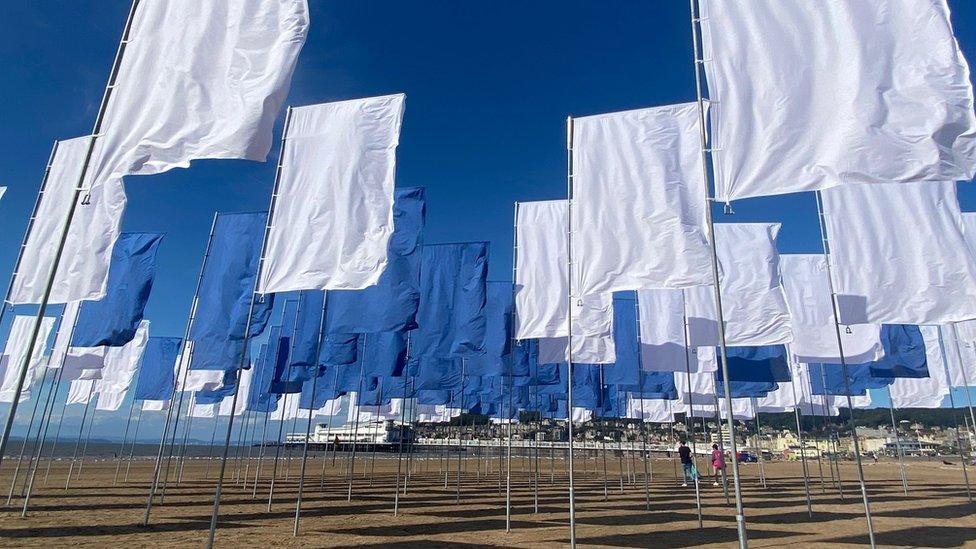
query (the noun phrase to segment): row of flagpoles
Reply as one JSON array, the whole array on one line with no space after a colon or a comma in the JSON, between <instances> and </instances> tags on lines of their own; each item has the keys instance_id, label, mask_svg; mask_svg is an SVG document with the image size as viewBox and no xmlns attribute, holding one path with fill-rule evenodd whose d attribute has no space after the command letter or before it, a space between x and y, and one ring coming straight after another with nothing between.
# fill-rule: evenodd
<instances>
[{"instance_id":1,"label":"row of flagpoles","mask_svg":"<svg viewBox=\"0 0 976 549\"><path fill-rule=\"evenodd\" d=\"M5 306L38 305L36 317L16 316L8 340L8 365L0 392L12 404L0 444L1 465L19 404L39 367L56 370L43 406L37 390L28 433L39 410L38 441L44 441L61 381L70 382L69 401L90 405L118 408L131 385L144 403L169 401L147 502L146 523L177 458L180 472L194 408L229 401L209 537L213 545L236 416L246 411L269 413L283 394L279 440L289 402L308 412L295 526L297 535L312 413L344 393L375 395L378 405L400 393L402 431L408 401L422 395L455 410L471 409L468 383L492 383L488 414L508 421L508 446L516 411L542 407L527 400L531 366L563 364L554 374L566 386L548 394L548 411L568 419L570 544L575 546L574 414L610 402L606 387L622 387L638 401L640 420L656 400L671 402L685 394L692 421L696 411L693 375L707 373L709 406L725 420L734 456L736 409L776 392L789 380L799 428L798 378L820 396L841 396L852 411L858 394L884 385L895 398L939 401L959 375L950 370L941 325L950 329L963 387L968 385L962 352L976 341L976 249L956 197L955 181L971 179L976 169L976 119L968 68L952 34L946 3L899 0L823 4L691 0L696 102L567 119L567 200L516 204L513 282L496 288L487 282L488 243L423 244L424 198L420 189L395 189L395 155L405 103L403 94L288 108L268 213L216 215L183 338L150 338L143 312L151 289L160 235L120 232L126 200L122 177L158 173L203 158L264 159L309 23L304 0L231 2L218 18L202 18L191 0L157 3L134 0L91 136L56 142L8 291ZM711 203L804 191L815 192L824 252L816 257L778 255L778 224L714 224ZM731 460L739 545L748 541L738 462ZM852 413L850 423L869 538L875 545L870 506ZM28 457L24 513L44 446ZM889 64L845 57L868 44ZM190 393L182 446L176 442L185 393ZM180 62L195 67L175 78L161 68ZM236 41L247 42L249 71L242 71ZM59 326L46 312L50 304L64 304ZM621 305L617 292L637 292L636 305ZM43 350L53 331L55 343L46 365ZM280 323L270 320L282 296ZM506 515L510 527L510 470Z\"/></svg>"}]
</instances>

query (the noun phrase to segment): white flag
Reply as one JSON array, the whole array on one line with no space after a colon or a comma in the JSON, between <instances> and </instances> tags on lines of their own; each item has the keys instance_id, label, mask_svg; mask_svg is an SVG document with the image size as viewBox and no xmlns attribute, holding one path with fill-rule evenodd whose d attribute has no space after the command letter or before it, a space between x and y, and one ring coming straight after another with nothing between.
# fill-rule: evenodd
<instances>
[{"instance_id":1,"label":"white flag","mask_svg":"<svg viewBox=\"0 0 976 549\"><path fill-rule=\"evenodd\" d=\"M223 386L225 371L221 370L200 370L188 369L192 360L193 341L186 341L182 352L178 355L174 366L175 376L175 386L176 392L195 392L205 390L215 390Z\"/></svg>"},{"instance_id":2,"label":"white flag","mask_svg":"<svg viewBox=\"0 0 976 549\"><path fill-rule=\"evenodd\" d=\"M933 326L920 326L926 350L926 359L929 376L925 378L896 378L889 388L892 405L896 408L939 408L950 390L939 342L938 328Z\"/></svg>"},{"instance_id":3,"label":"white flag","mask_svg":"<svg viewBox=\"0 0 976 549\"><path fill-rule=\"evenodd\" d=\"M976 318L976 259L965 241L955 183L903 183L905 184L849 185L823 191L822 196L835 285L842 324L940 324Z\"/></svg>"},{"instance_id":4,"label":"white flag","mask_svg":"<svg viewBox=\"0 0 976 549\"><path fill-rule=\"evenodd\" d=\"M698 364L691 364L693 357L689 354L685 339L684 300L682 290L655 289L637 291L638 314L640 321L640 341L641 365L643 370L662 372L670 371L679 372L696 369Z\"/></svg>"},{"instance_id":5,"label":"white flag","mask_svg":"<svg viewBox=\"0 0 976 549\"><path fill-rule=\"evenodd\" d=\"M64 366L77 316L80 309L80 302L74 301L66 303L62 313L48 365L49 368L60 368Z\"/></svg>"},{"instance_id":6,"label":"white flag","mask_svg":"<svg viewBox=\"0 0 976 549\"><path fill-rule=\"evenodd\" d=\"M104 350L104 366L101 370L101 377L96 387L96 392L100 393L124 393L130 386L134 378L142 358L143 353L149 338L149 331L150 321L142 320L139 324L134 337L131 341L120 347L109 347Z\"/></svg>"},{"instance_id":7,"label":"white flag","mask_svg":"<svg viewBox=\"0 0 976 549\"><path fill-rule=\"evenodd\" d=\"M234 416L240 416L245 410L248 400L248 396L250 392L251 382L254 371L254 367L241 371L239 375L239 383L237 391L237 401L234 410ZM229 416L231 413L231 408L233 401L233 395L229 395L220 402L218 414L221 416Z\"/></svg>"},{"instance_id":8,"label":"white flag","mask_svg":"<svg viewBox=\"0 0 976 549\"><path fill-rule=\"evenodd\" d=\"M573 240L579 294L586 295L649 288L677 288L711 283L710 250L706 234L706 191L702 170L698 104L690 103L577 118L573 120Z\"/></svg>"},{"instance_id":9,"label":"white flag","mask_svg":"<svg viewBox=\"0 0 976 549\"><path fill-rule=\"evenodd\" d=\"M949 384L954 387L964 387L976 385L976 347L973 339L966 340L970 335L963 336L963 331L958 329L958 326L972 323L976 325L976 321L968 321L957 325L939 327L942 338L942 346L947 362L949 373Z\"/></svg>"},{"instance_id":10,"label":"white flag","mask_svg":"<svg viewBox=\"0 0 976 549\"><path fill-rule=\"evenodd\" d=\"M658 423L671 423L674 419L672 408L673 405L677 405L680 401L672 401L660 399L638 399L631 397L628 401L628 417L631 418L641 419L645 422Z\"/></svg>"},{"instance_id":11,"label":"white flag","mask_svg":"<svg viewBox=\"0 0 976 549\"><path fill-rule=\"evenodd\" d=\"M717 197L719 201L828 188L849 183L869 183L971 180L976 172L976 122L968 66L954 38L945 0L856 0L834 1L784 0L700 0L703 56L710 99L716 102L711 111L712 144Z\"/></svg>"},{"instance_id":12,"label":"white flag","mask_svg":"<svg viewBox=\"0 0 976 549\"><path fill-rule=\"evenodd\" d=\"M142 411L164 411L168 409L169 404L170 400L144 400L142 403Z\"/></svg>"},{"instance_id":13,"label":"white flag","mask_svg":"<svg viewBox=\"0 0 976 549\"><path fill-rule=\"evenodd\" d=\"M515 275L516 335L517 339L558 338L568 336L567 318L569 309L568 242L567 236L568 218L568 202L564 200L524 202L517 204L516 231L518 240ZM612 294L607 293L573 298L573 336L611 336L613 323Z\"/></svg>"},{"instance_id":14,"label":"white flag","mask_svg":"<svg viewBox=\"0 0 976 549\"><path fill-rule=\"evenodd\" d=\"M386 267L388 242L394 229L393 212L396 154L404 108L404 94L322 104L293 109L284 144L283 163L258 292L265 293L310 289L362 289L376 284Z\"/></svg>"},{"instance_id":15,"label":"white flag","mask_svg":"<svg viewBox=\"0 0 976 549\"><path fill-rule=\"evenodd\" d=\"M193 402L189 410L189 416L193 418L212 418L216 417L217 410L219 406L219 403L209 404L200 404Z\"/></svg>"},{"instance_id":16,"label":"white flag","mask_svg":"<svg viewBox=\"0 0 976 549\"><path fill-rule=\"evenodd\" d=\"M89 347L85 348L75 347L69 347L63 363L63 367L62 378L67 380L82 379L96 379L94 372L99 372L104 367L105 353L107 347Z\"/></svg>"},{"instance_id":17,"label":"white flag","mask_svg":"<svg viewBox=\"0 0 976 549\"><path fill-rule=\"evenodd\" d=\"M84 379L78 379L70 382L68 396L67 394L66 404L87 404L89 401L93 393L93 385L97 381Z\"/></svg>"},{"instance_id":18,"label":"white flag","mask_svg":"<svg viewBox=\"0 0 976 549\"><path fill-rule=\"evenodd\" d=\"M676 388L680 401L685 404L692 403L696 405L713 405L716 393L715 382L715 377L713 372L693 372L689 375L683 372L676 372L674 375Z\"/></svg>"},{"instance_id":19,"label":"white flag","mask_svg":"<svg viewBox=\"0 0 976 549\"><path fill-rule=\"evenodd\" d=\"M105 296L110 261L114 243L120 233L122 217L126 206L126 197L121 180L104 181L87 188L78 201L48 303L64 303L81 300L98 300ZM80 173L89 144L89 136L59 141L29 235L22 252L19 266L12 285L10 301L14 304L40 303L46 287L71 203L78 185Z\"/></svg>"},{"instance_id":20,"label":"white flag","mask_svg":"<svg viewBox=\"0 0 976 549\"><path fill-rule=\"evenodd\" d=\"M715 235L720 272L720 281L726 341L729 346L757 346L787 343L792 339L790 316L781 282L776 241L781 224L761 223L736 224L715 224ZM685 300L692 346L718 346L718 325L713 286L699 286L685 289Z\"/></svg>"},{"instance_id":21,"label":"white flag","mask_svg":"<svg viewBox=\"0 0 976 549\"><path fill-rule=\"evenodd\" d=\"M273 123L288 92L297 57L305 41L309 23L306 0L154 0L139 3L105 115L90 173L93 181L105 182L131 175L160 173L175 167L186 167L195 159L222 158L265 160L271 146Z\"/></svg>"},{"instance_id":22,"label":"white flag","mask_svg":"<svg viewBox=\"0 0 976 549\"><path fill-rule=\"evenodd\" d=\"M13 403L16 386L27 355L27 349L36 319L33 315L16 315L14 319L3 351L3 362L4 368L2 382L0 386L0 402ZM25 393L20 396L22 401L26 396L26 390L30 388L34 375L35 370L43 364L44 351L48 337L56 319L52 317L43 317L32 353L27 365L28 370L23 387Z\"/></svg>"},{"instance_id":23,"label":"white flag","mask_svg":"<svg viewBox=\"0 0 976 549\"><path fill-rule=\"evenodd\" d=\"M101 411L109 411L113 412L119 410L126 397L127 390L123 391L117 392L105 392L99 391L96 403L95 409Z\"/></svg>"},{"instance_id":24,"label":"white flag","mask_svg":"<svg viewBox=\"0 0 976 549\"><path fill-rule=\"evenodd\" d=\"M825 256L821 255L780 255L780 266L787 300L791 314L793 339L789 349L796 361L804 363L841 363ZM845 360L851 364L867 363L884 357L884 349L880 340L880 324L858 324L840 328Z\"/></svg>"},{"instance_id":25,"label":"white flag","mask_svg":"<svg viewBox=\"0 0 976 549\"><path fill-rule=\"evenodd\" d=\"M616 360L616 349L613 334L593 336L579 336L574 333L572 359L573 363L590 364L613 364ZM565 363L567 358L567 337L559 338L539 338L538 343L538 363L543 364Z\"/></svg>"}]
</instances>

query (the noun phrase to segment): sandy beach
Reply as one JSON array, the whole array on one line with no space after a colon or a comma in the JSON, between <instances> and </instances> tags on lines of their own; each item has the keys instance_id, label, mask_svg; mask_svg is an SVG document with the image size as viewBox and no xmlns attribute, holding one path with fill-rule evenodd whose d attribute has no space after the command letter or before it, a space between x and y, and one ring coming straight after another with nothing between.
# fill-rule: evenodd
<instances>
[{"instance_id":1,"label":"sandy beach","mask_svg":"<svg viewBox=\"0 0 976 549\"><path fill-rule=\"evenodd\" d=\"M499 479L498 460L465 458L461 482L460 502L456 502L457 461L437 458L415 460L406 495L401 497L399 517L392 513L397 461L389 456L359 456L351 501L347 501L348 462L341 454L335 463L316 454L309 460L300 536L292 537L300 460L296 451L289 462L281 459L270 513L268 507L271 459L264 460L255 498L252 493L257 460L229 462L217 546L362 547L556 547L568 544L565 461L539 456L538 512L532 482L533 460L513 457L513 510L510 533L505 533L504 478ZM28 517L21 519L19 497L0 514L0 545L8 547L195 547L206 542L218 463L198 458L186 460L182 483L168 485L163 505L154 505L150 526L142 525L152 460L133 460L127 482L113 483L117 463L111 459L89 460L68 491L64 489L67 461L56 462L46 485L40 475ZM698 526L694 487L681 487L670 459L650 460L653 475L646 500L642 464L607 455L607 499L604 500L603 456L577 458L577 542L592 547L726 547L736 544L734 509L710 479L701 483L702 527ZM842 462L843 499L824 468L825 480L822 484L816 462L810 463L813 517L807 515L800 463L773 462L765 464L767 487L762 487L757 464L743 464L743 485L750 545L757 547L818 546L867 546L865 523L854 463ZM908 462L909 493L903 495L897 462L865 463L878 545L896 547L953 547L976 545L976 506L968 503L960 467L944 465L939 461ZM7 470L0 485L6 494L11 480Z\"/></svg>"}]
</instances>

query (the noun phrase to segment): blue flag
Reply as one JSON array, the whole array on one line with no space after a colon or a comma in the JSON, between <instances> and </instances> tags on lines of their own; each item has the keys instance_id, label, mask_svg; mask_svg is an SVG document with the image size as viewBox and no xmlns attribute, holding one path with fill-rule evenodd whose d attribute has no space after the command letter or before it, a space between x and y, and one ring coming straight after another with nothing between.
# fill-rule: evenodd
<instances>
[{"instance_id":1,"label":"blue flag","mask_svg":"<svg viewBox=\"0 0 976 549\"><path fill-rule=\"evenodd\" d=\"M615 294L613 301L613 308L614 322L613 327L616 352L616 360L614 364L603 365L603 383L609 385L635 385L639 383L640 360L640 353L638 340L636 302L632 299L625 299Z\"/></svg>"},{"instance_id":2,"label":"blue flag","mask_svg":"<svg viewBox=\"0 0 976 549\"><path fill-rule=\"evenodd\" d=\"M339 365L350 364L356 362L358 358L358 354L359 334L352 333L350 334L330 334L322 336L318 361L319 365Z\"/></svg>"},{"instance_id":3,"label":"blue flag","mask_svg":"<svg viewBox=\"0 0 976 549\"><path fill-rule=\"evenodd\" d=\"M487 302L485 310L486 327L485 336L485 354L473 356L467 359L467 371L473 375L492 375L497 376L508 375L508 367L511 356L513 297L513 285L509 282L498 282L492 281L487 283Z\"/></svg>"},{"instance_id":4,"label":"blue flag","mask_svg":"<svg viewBox=\"0 0 976 549\"><path fill-rule=\"evenodd\" d=\"M486 311L486 280L488 260L488 242L469 243L424 246L422 250L421 275L421 298L418 315L418 329L413 331L410 356L428 357L440 359L471 358L485 353Z\"/></svg>"},{"instance_id":5,"label":"blue flag","mask_svg":"<svg viewBox=\"0 0 976 549\"><path fill-rule=\"evenodd\" d=\"M325 296L324 292L311 290L300 292L297 313L297 320L292 341L292 347L290 355L290 367L297 369L305 369L316 366L318 362L317 357L319 350L319 342L322 325L323 311Z\"/></svg>"},{"instance_id":6,"label":"blue flag","mask_svg":"<svg viewBox=\"0 0 976 549\"><path fill-rule=\"evenodd\" d=\"M326 332L330 334L391 332L412 330L417 327L417 314L420 297L420 247L426 212L425 188L396 188L394 198L394 229L388 248L388 263L376 285L360 290L333 290L328 292Z\"/></svg>"},{"instance_id":7,"label":"blue flag","mask_svg":"<svg viewBox=\"0 0 976 549\"><path fill-rule=\"evenodd\" d=\"M778 388L778 383L774 381L729 381L732 398L761 398L767 396L769 392L774 391ZM718 378L716 374L716 393L718 397L722 398L725 396L724 385Z\"/></svg>"},{"instance_id":8,"label":"blue flag","mask_svg":"<svg viewBox=\"0 0 976 549\"><path fill-rule=\"evenodd\" d=\"M221 386L215 389L208 389L197 391L194 395L194 400L196 404L204 405L219 404L227 397L232 396L237 386L237 372L233 370L229 370L224 373L223 381Z\"/></svg>"},{"instance_id":9,"label":"blue flag","mask_svg":"<svg viewBox=\"0 0 976 549\"><path fill-rule=\"evenodd\" d=\"M750 382L787 382L791 380L785 345L774 345L773 346L727 347L729 377L731 381ZM716 379L720 382L724 379L722 369L718 368Z\"/></svg>"},{"instance_id":10,"label":"blue flag","mask_svg":"<svg viewBox=\"0 0 976 549\"><path fill-rule=\"evenodd\" d=\"M847 394L843 371L843 364L822 364L812 363L808 365L812 394L817 395L823 395L842 396ZM885 387L893 382L893 378L876 378L871 373L870 364L860 364L856 365L848 365L850 392L851 396L861 396L866 395L868 389L877 389Z\"/></svg>"},{"instance_id":11,"label":"blue flag","mask_svg":"<svg viewBox=\"0 0 976 549\"><path fill-rule=\"evenodd\" d=\"M155 274L157 250L164 235L147 233L122 233L114 244L107 282L107 291L105 297L98 301L82 301L71 340L71 346L80 347L122 346L130 342L135 336L136 330L144 315L145 307L152 289Z\"/></svg>"},{"instance_id":12,"label":"blue flag","mask_svg":"<svg viewBox=\"0 0 976 549\"><path fill-rule=\"evenodd\" d=\"M886 355L878 361L869 363L872 376L878 378L925 378L929 377L925 344L919 327L914 325L882 325L881 332L881 340Z\"/></svg>"},{"instance_id":13,"label":"blue flag","mask_svg":"<svg viewBox=\"0 0 976 549\"><path fill-rule=\"evenodd\" d=\"M182 339L177 337L149 337L139 367L133 396L133 400L152 400L161 401L171 399L174 389L174 367L181 347Z\"/></svg>"},{"instance_id":14,"label":"blue flag","mask_svg":"<svg viewBox=\"0 0 976 549\"><path fill-rule=\"evenodd\" d=\"M244 333L258 266L267 217L266 212L217 214L209 253L202 275L193 322L191 326L189 338L194 344L191 369L204 370L232 370L239 367L244 348ZM254 296L254 306L250 331L253 338L263 332L273 308L273 293L263 296Z\"/></svg>"}]
</instances>

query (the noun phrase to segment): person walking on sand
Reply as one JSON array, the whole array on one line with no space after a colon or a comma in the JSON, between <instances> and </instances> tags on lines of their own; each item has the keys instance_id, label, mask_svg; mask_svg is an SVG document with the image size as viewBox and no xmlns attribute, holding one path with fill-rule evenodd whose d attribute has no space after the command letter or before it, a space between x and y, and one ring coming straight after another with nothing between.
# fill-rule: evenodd
<instances>
[{"instance_id":1,"label":"person walking on sand","mask_svg":"<svg viewBox=\"0 0 976 549\"><path fill-rule=\"evenodd\" d=\"M711 460L714 473L714 479L713 486L719 486L719 477L720 473L724 482L726 465L723 451L719 449L718 444L713 444L712 447Z\"/></svg>"},{"instance_id":2,"label":"person walking on sand","mask_svg":"<svg viewBox=\"0 0 976 549\"><path fill-rule=\"evenodd\" d=\"M687 445L686 441L683 437L679 442L678 453L682 465L684 478L682 486L687 488L689 480L694 482L694 466L691 454L691 450Z\"/></svg>"}]
</instances>

